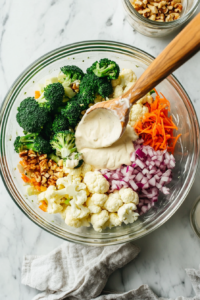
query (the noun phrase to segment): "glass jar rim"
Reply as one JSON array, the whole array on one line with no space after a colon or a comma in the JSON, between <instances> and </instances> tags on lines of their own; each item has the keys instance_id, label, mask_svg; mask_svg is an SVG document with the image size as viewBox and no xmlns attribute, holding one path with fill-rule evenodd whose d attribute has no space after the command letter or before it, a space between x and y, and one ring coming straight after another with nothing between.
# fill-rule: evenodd
<instances>
[{"instance_id":1,"label":"glass jar rim","mask_svg":"<svg viewBox=\"0 0 200 300\"><path fill-rule=\"evenodd\" d=\"M126 6L127 9L130 16L132 17L133 15L138 19L143 22L149 24L149 26L154 27L166 29L169 28L174 28L186 22L196 10L197 9L199 4L200 4L200 0L197 0L197 1L194 6L190 9L188 13L176 20L169 22L159 22L151 20L147 18L145 18L134 9L130 1L131 0L122 0L123 5Z\"/></svg>"}]
</instances>

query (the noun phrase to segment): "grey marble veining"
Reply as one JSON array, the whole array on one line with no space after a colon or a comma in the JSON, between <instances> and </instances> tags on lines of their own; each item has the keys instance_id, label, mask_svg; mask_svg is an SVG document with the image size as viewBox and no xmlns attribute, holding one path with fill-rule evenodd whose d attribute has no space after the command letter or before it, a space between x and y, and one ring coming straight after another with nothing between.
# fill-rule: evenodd
<instances>
[{"instance_id":1,"label":"grey marble veining","mask_svg":"<svg viewBox=\"0 0 200 300\"><path fill-rule=\"evenodd\" d=\"M36 59L47 52L63 45L84 40L102 39L118 41L133 45L155 56L159 54L175 35L159 39L154 39L143 36L133 30L125 20L120 0L42 0L0 0L0 103L13 82L22 71ZM135 288L144 283L148 284L158 295L168 297L175 297L180 295L189 296L193 295L192 287L183 270L187 267L197 268L200 262L200 241L193 232L189 223L189 213L193 202L200 192L199 183L199 173L193 186L185 202L173 217L159 229L147 236L137 241L136 244L141 247L141 253L136 259L121 270L116 271L108 281L107 289L121 291L125 291ZM63 242L33 224L19 209L13 202L0 179L0 284L0 299L30 300L38 292L30 288L21 285L20 280L22 258L24 254L34 254L39 255L47 253ZM199 53L174 73L190 95L200 119L200 86L199 81L200 53Z\"/></svg>"}]
</instances>

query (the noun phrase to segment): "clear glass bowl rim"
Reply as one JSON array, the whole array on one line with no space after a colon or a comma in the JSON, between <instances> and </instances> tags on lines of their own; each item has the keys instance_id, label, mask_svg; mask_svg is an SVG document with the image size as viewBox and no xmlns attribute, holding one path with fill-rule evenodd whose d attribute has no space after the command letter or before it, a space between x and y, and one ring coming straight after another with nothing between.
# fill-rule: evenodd
<instances>
[{"instance_id":1,"label":"clear glass bowl rim","mask_svg":"<svg viewBox=\"0 0 200 300\"><path fill-rule=\"evenodd\" d=\"M142 22L145 23L149 24L149 26L162 29L168 29L175 28L181 25L187 21L194 13L198 7L200 0L197 0L197 1L194 6L188 13L176 20L169 22L159 22L147 19L148 18L145 18L134 9L130 2L130 0L122 0L122 4L126 7L130 16L132 17L134 16Z\"/></svg>"},{"instance_id":2,"label":"clear glass bowl rim","mask_svg":"<svg viewBox=\"0 0 200 300\"><path fill-rule=\"evenodd\" d=\"M123 243L138 239L148 234L161 226L174 214L181 205L187 196L194 181L198 164L199 150L200 150L198 141L194 139L194 156L192 161L191 174L187 177L188 181L187 187L182 194L180 199L169 213L163 213L162 218L147 231L138 236L131 235L131 233L120 236L101 238L90 238L72 234L68 232L63 235L57 232L58 231L53 224L49 224L46 227L46 221L44 221L34 212L29 213L28 208L23 208L20 204L20 199L15 199L16 194L15 194L11 184L8 179L9 186L8 186L4 177L4 173L5 165L3 164L4 146L3 139L2 137L6 128L4 125L4 115L6 115L10 98L15 93L22 83L26 84L25 80L29 73L39 71L45 63L49 61L53 57L58 57L59 53L69 53L73 51L79 51L84 50L91 51L99 49L108 49L112 50L117 49L121 53L126 54L131 53L131 54L135 53L147 59L152 61L155 57L135 47L123 43L104 40L90 40L71 44L57 48L49 52L42 56L30 65L21 73L10 88L1 105L0 118L0 173L4 184L10 196L15 203L26 216L38 226L50 233L65 240L86 245L97 246L103 246ZM187 93L174 75L169 75L167 80L179 87L180 92L187 102L186 110L189 109L192 114L191 122L197 136L199 137L199 122L193 105Z\"/></svg>"}]
</instances>

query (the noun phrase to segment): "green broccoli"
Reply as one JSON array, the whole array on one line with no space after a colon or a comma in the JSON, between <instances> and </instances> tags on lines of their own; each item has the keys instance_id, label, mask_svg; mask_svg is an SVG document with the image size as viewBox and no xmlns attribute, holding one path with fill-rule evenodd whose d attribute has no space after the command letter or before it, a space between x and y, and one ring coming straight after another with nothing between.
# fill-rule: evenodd
<instances>
[{"instance_id":1,"label":"green broccoli","mask_svg":"<svg viewBox=\"0 0 200 300\"><path fill-rule=\"evenodd\" d=\"M57 114L55 118L52 125L52 131L55 133L60 131L67 130L69 127L69 123L67 118L60 114Z\"/></svg>"},{"instance_id":2,"label":"green broccoli","mask_svg":"<svg viewBox=\"0 0 200 300\"><path fill-rule=\"evenodd\" d=\"M74 152L63 160L63 165L68 168L72 168L76 169L80 167L83 163L84 162L82 158L82 153L76 152Z\"/></svg>"},{"instance_id":3,"label":"green broccoli","mask_svg":"<svg viewBox=\"0 0 200 300\"><path fill-rule=\"evenodd\" d=\"M70 126L73 128L76 127L77 123L79 122L81 110L81 107L77 99L73 100L75 97L70 100L72 101L67 102L67 104L65 108L61 109L61 115L68 119L69 125Z\"/></svg>"},{"instance_id":4,"label":"green broccoli","mask_svg":"<svg viewBox=\"0 0 200 300\"><path fill-rule=\"evenodd\" d=\"M58 107L62 105L63 98L64 94L64 88L61 83L57 82L58 83L54 83L47 85L44 89L44 93L42 93L40 97L37 99L36 100L40 107L44 107L45 108L50 112L52 112L56 110L57 108Z\"/></svg>"},{"instance_id":5,"label":"green broccoli","mask_svg":"<svg viewBox=\"0 0 200 300\"><path fill-rule=\"evenodd\" d=\"M34 133L32 133L21 137L19 136L15 139L14 146L16 152L18 153L24 150L32 150L39 153L48 154L52 151L50 146L49 142L39 135Z\"/></svg>"},{"instance_id":6,"label":"green broccoli","mask_svg":"<svg viewBox=\"0 0 200 300\"><path fill-rule=\"evenodd\" d=\"M53 149L56 150L56 155L62 157L60 158L65 158L77 150L76 146L75 145L75 137L74 133L66 130L65 131L61 131L56 133L55 134L50 142Z\"/></svg>"},{"instance_id":7,"label":"green broccoli","mask_svg":"<svg viewBox=\"0 0 200 300\"><path fill-rule=\"evenodd\" d=\"M91 67L87 69L87 73L89 74L94 73L96 76L101 77L106 77L109 79L117 79L119 75L120 69L117 63L106 58L103 58L105 59L101 59L98 63L97 61L93 63Z\"/></svg>"},{"instance_id":8,"label":"green broccoli","mask_svg":"<svg viewBox=\"0 0 200 300\"><path fill-rule=\"evenodd\" d=\"M88 95L89 92L89 97L94 99L98 91L98 88L100 84L101 79L96 76L97 75L91 74L86 74L80 84L79 89L79 93L83 95Z\"/></svg>"},{"instance_id":9,"label":"green broccoli","mask_svg":"<svg viewBox=\"0 0 200 300\"><path fill-rule=\"evenodd\" d=\"M113 88L111 82L107 82L109 81L105 82L99 85L98 92L103 98L109 97L113 92Z\"/></svg>"},{"instance_id":10,"label":"green broccoli","mask_svg":"<svg viewBox=\"0 0 200 300\"><path fill-rule=\"evenodd\" d=\"M22 128L27 132L34 133L39 133L44 125L48 120L49 118L48 111L44 108L39 106L33 97L28 97L21 102L19 107L17 108L18 112L16 116L17 121Z\"/></svg>"},{"instance_id":11,"label":"green broccoli","mask_svg":"<svg viewBox=\"0 0 200 300\"><path fill-rule=\"evenodd\" d=\"M50 115L49 119L44 125L40 133L40 134L44 139L49 140L50 140L50 139L52 135L52 122L53 122L51 117Z\"/></svg>"},{"instance_id":12,"label":"green broccoli","mask_svg":"<svg viewBox=\"0 0 200 300\"><path fill-rule=\"evenodd\" d=\"M59 81L66 86L70 86L74 81L79 80L79 81L84 77L84 73L83 72L79 67L72 65L66 65L68 66L61 67L61 72L66 76L59 76Z\"/></svg>"}]
</instances>

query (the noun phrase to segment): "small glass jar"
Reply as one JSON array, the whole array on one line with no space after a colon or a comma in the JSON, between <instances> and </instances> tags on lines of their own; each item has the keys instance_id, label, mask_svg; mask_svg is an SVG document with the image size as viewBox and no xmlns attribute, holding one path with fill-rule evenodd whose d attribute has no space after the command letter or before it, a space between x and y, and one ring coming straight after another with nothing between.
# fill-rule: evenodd
<instances>
[{"instance_id":1,"label":"small glass jar","mask_svg":"<svg viewBox=\"0 0 200 300\"><path fill-rule=\"evenodd\" d=\"M190 215L190 219L191 225L194 231L200 239L200 197L199 195L195 202L191 210Z\"/></svg>"},{"instance_id":2,"label":"small glass jar","mask_svg":"<svg viewBox=\"0 0 200 300\"><path fill-rule=\"evenodd\" d=\"M183 10L179 19L169 22L159 22L150 20L144 17L136 11L130 2L130 0L122 0L122 3L125 11L125 15L127 20L134 29L135 29L142 34L151 37L161 37L169 34L173 32L186 22L187 22L189 18L193 15L198 7L200 0L183 0Z\"/></svg>"}]
</instances>

